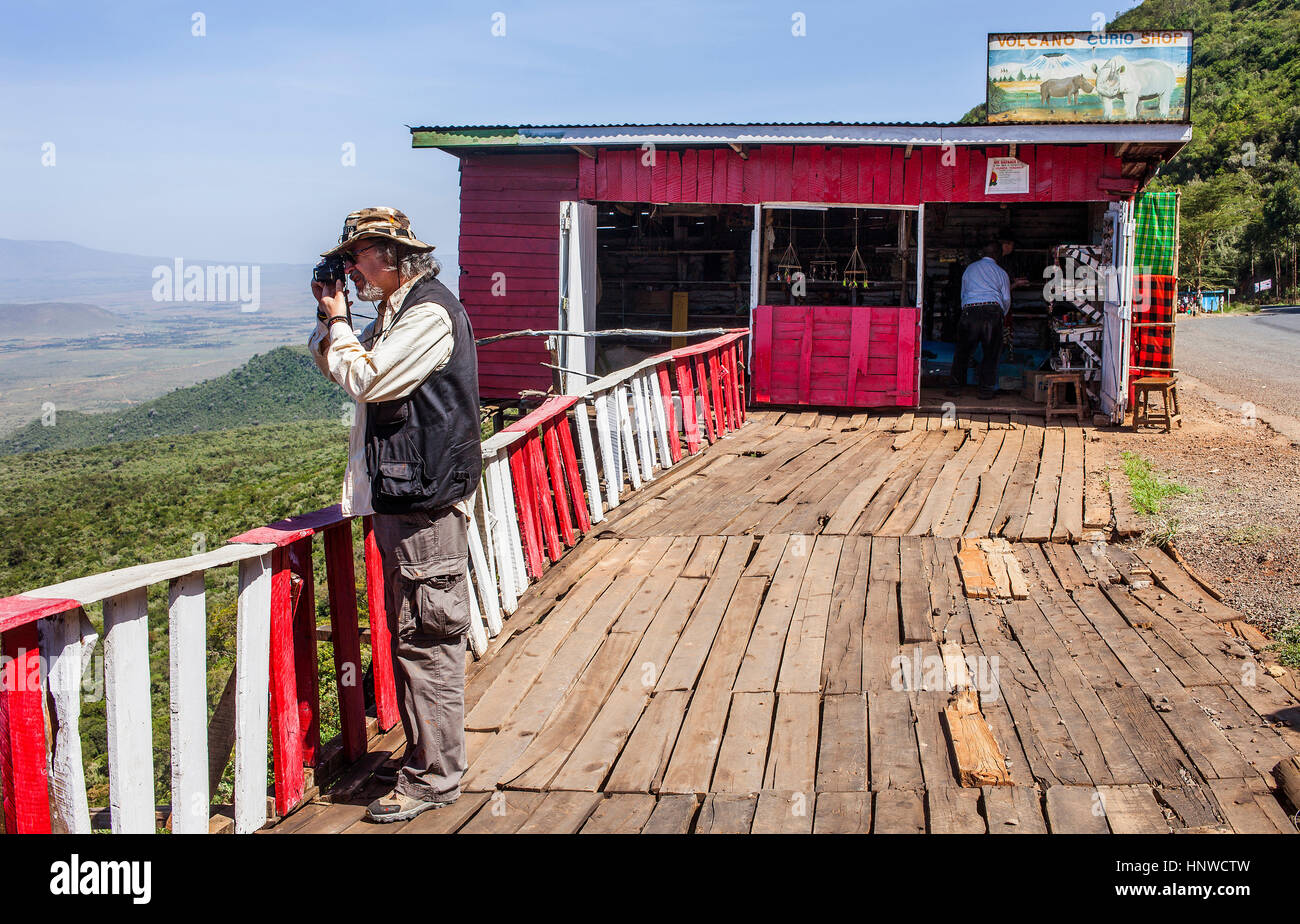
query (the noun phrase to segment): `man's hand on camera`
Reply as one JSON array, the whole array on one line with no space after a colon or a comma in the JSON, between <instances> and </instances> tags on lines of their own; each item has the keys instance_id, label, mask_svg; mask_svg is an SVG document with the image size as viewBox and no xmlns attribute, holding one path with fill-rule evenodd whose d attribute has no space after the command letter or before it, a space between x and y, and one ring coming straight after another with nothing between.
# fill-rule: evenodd
<instances>
[{"instance_id":1,"label":"man's hand on camera","mask_svg":"<svg viewBox=\"0 0 1300 924\"><path fill-rule=\"evenodd\" d=\"M328 286L312 281L312 291L318 302L318 311L326 316L326 324L334 317L347 318L346 282L340 280Z\"/></svg>"}]
</instances>

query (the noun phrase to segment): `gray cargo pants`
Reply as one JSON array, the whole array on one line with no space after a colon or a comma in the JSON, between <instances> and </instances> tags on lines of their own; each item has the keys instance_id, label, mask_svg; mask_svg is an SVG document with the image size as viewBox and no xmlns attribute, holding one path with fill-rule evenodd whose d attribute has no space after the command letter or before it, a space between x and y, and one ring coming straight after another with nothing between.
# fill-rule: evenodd
<instances>
[{"instance_id":1,"label":"gray cargo pants","mask_svg":"<svg viewBox=\"0 0 1300 924\"><path fill-rule=\"evenodd\" d=\"M406 757L397 777L396 792L421 800L445 802L456 800L460 793L459 784L467 765L464 739L464 695L466 640L470 617L467 569L467 518L452 507L426 513L374 514L373 529L383 565L387 616L399 709L407 741Z\"/></svg>"}]
</instances>

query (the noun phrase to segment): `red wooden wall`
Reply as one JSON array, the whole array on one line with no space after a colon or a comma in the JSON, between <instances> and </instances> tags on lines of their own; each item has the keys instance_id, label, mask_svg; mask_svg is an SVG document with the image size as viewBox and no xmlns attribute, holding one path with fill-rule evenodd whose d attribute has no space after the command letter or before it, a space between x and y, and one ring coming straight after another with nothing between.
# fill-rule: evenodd
<instances>
[{"instance_id":1,"label":"red wooden wall","mask_svg":"<svg viewBox=\"0 0 1300 924\"><path fill-rule=\"evenodd\" d=\"M469 155L461 161L460 298L469 315L477 338L524 328L554 329L558 319L559 202L577 198L577 153L533 155ZM517 398L521 389L547 390L552 381L552 371L540 364L551 360L542 337L525 337L484 345L478 350L480 393L483 398ZM493 294L494 275L503 273L504 294Z\"/></svg>"},{"instance_id":2,"label":"red wooden wall","mask_svg":"<svg viewBox=\"0 0 1300 924\"><path fill-rule=\"evenodd\" d=\"M984 195L986 158L1010 155L1009 146L955 147L914 146L909 158L904 146L765 145L749 148L747 160L728 147L656 151L653 165L645 165L648 154L640 149L598 149L596 159L582 158L579 162L579 198L602 201L736 203L794 201L916 205L923 201L996 202L1108 201L1114 198L1109 184L1131 184L1121 176L1122 159L1108 152L1105 144L1019 145L1015 156L1030 166L1030 192L1022 194Z\"/></svg>"},{"instance_id":3,"label":"red wooden wall","mask_svg":"<svg viewBox=\"0 0 1300 924\"><path fill-rule=\"evenodd\" d=\"M914 406L919 402L916 387L919 309L913 307L759 306L754 310L753 375L754 401L760 403L854 407Z\"/></svg>"}]
</instances>

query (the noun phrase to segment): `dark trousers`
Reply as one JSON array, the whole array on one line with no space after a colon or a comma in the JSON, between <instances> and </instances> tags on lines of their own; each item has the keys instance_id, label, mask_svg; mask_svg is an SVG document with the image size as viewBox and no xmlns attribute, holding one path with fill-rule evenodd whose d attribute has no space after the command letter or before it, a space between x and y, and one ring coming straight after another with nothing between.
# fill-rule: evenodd
<instances>
[{"instance_id":1,"label":"dark trousers","mask_svg":"<svg viewBox=\"0 0 1300 924\"><path fill-rule=\"evenodd\" d=\"M997 382L997 367L1002 344L1003 315L1000 306L993 304L967 305L962 308L952 366L952 381L958 389L966 384L967 371L971 357L977 344L982 346L982 357L977 373L980 393L993 393Z\"/></svg>"},{"instance_id":2,"label":"dark trousers","mask_svg":"<svg viewBox=\"0 0 1300 924\"><path fill-rule=\"evenodd\" d=\"M460 794L459 783L467 767L464 732L465 640L471 614L469 605L467 519L454 507L432 512L373 516L374 533L383 565L387 613L399 710L408 746L395 788L398 793L429 801L453 802Z\"/></svg>"}]
</instances>

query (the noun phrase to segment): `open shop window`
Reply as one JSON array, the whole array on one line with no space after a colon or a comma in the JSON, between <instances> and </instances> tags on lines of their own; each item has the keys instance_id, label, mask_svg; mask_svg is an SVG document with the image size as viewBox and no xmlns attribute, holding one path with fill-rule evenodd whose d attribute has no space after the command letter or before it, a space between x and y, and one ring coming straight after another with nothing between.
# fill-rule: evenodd
<instances>
[{"instance_id":1,"label":"open shop window","mask_svg":"<svg viewBox=\"0 0 1300 924\"><path fill-rule=\"evenodd\" d=\"M1104 279L1112 259L1105 202L1056 203L927 203L924 213L924 286L926 294L922 324L922 373L923 405L942 401L949 382L960 317L962 276L967 267L981 256L981 248L991 240L1010 240L1014 250L997 260L1013 281L1009 316L997 368L997 400L990 406L1025 407L1044 402L1040 373L1055 371L1081 371L1094 403L1101 383L1103 286L1086 293L1072 283L1083 275L1083 260L1091 261L1099 279ZM977 348L968 369L967 385L975 384L981 349ZM1051 285L1053 279L1064 280L1065 287Z\"/></svg>"},{"instance_id":2,"label":"open shop window","mask_svg":"<svg viewBox=\"0 0 1300 924\"><path fill-rule=\"evenodd\" d=\"M757 303L767 305L863 306L915 306L917 302L917 209L911 208L794 205L764 207L763 263Z\"/></svg>"},{"instance_id":3,"label":"open shop window","mask_svg":"<svg viewBox=\"0 0 1300 924\"><path fill-rule=\"evenodd\" d=\"M733 205L597 202L595 207L595 330L635 329L640 330L684 331L748 327L751 283L751 239L754 222L752 206ZM594 345L593 372L600 375L632 364L648 356L705 339L701 337L626 336L599 338Z\"/></svg>"}]
</instances>

